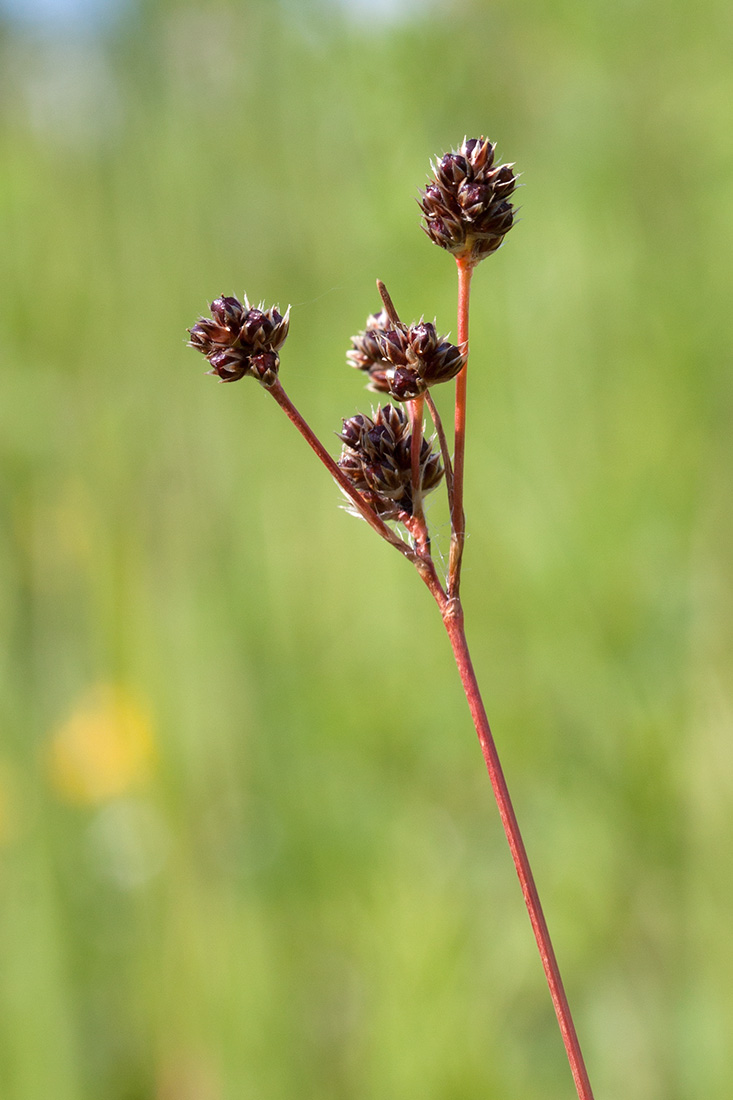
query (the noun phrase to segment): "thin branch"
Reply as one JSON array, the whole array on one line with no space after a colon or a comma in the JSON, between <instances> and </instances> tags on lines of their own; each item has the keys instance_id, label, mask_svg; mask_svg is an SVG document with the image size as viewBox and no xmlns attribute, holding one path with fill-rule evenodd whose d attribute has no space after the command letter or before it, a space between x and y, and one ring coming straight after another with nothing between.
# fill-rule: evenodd
<instances>
[{"instance_id":1,"label":"thin branch","mask_svg":"<svg viewBox=\"0 0 733 1100\"><path fill-rule=\"evenodd\" d=\"M344 492L352 501L361 515L377 533L416 565L417 557L414 550L399 538L383 521L349 480L317 437L289 398L278 379L274 385L266 388L283 410Z\"/></svg>"},{"instance_id":2,"label":"thin branch","mask_svg":"<svg viewBox=\"0 0 733 1100\"><path fill-rule=\"evenodd\" d=\"M453 471L451 457L447 440L440 415L429 391L426 391L425 397L425 401L429 410L438 438L445 471L446 484L449 503L452 507L453 493Z\"/></svg>"}]
</instances>

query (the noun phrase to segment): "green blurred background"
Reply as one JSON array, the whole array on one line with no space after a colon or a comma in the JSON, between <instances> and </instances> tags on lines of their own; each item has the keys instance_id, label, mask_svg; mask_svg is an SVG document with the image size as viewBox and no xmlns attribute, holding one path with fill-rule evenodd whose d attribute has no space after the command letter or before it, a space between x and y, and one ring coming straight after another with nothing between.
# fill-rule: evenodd
<instances>
[{"instance_id":1,"label":"green blurred background","mask_svg":"<svg viewBox=\"0 0 733 1100\"><path fill-rule=\"evenodd\" d=\"M441 5L184 2L27 4L0 3L0 444L4 533L0 547L0 1096L5 1100L486 1100L570 1098L573 1087L517 883L439 616L410 566L340 508L339 493L271 400L256 384L214 385L184 331L220 292L294 306L281 378L324 440L371 400L343 360L349 338L377 306L374 279L382 277L407 320L424 314L455 333L455 265L421 233L415 198L435 157L470 135L488 134L523 174L521 222L474 279L467 496L470 535L464 584L469 636L599 1100L729 1100L733 1041L732 852L731 347L733 8L722 0L455 2ZM445 508L431 509L438 552L447 550Z\"/></svg>"}]
</instances>

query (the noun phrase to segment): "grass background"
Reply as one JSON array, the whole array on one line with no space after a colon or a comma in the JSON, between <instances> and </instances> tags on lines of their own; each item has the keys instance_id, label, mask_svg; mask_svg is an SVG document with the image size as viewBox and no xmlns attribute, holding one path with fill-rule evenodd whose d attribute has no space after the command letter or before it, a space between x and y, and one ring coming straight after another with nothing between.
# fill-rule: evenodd
<instances>
[{"instance_id":1,"label":"grass background","mask_svg":"<svg viewBox=\"0 0 733 1100\"><path fill-rule=\"evenodd\" d=\"M147 3L98 28L0 25L0 455L2 463L0 706L0 1094L4 1100L345 1100L570 1097L572 1086L518 887L438 615L409 566L339 508L339 494L259 386L217 387L185 344L185 330L219 292L294 305L281 377L324 440L369 399L342 360L350 336L377 305L373 279L383 277L404 317L437 316L441 330L456 330L453 264L420 233L415 199L433 157L471 134L487 133L523 174L521 223L474 279L465 596L469 636L599 1100L728 1100L733 1024L730 845L733 825L731 523L731 336L733 17L728 3L457 2L393 19L359 19L326 4L185 3ZM445 510L432 508L438 549L447 549Z\"/></svg>"}]
</instances>

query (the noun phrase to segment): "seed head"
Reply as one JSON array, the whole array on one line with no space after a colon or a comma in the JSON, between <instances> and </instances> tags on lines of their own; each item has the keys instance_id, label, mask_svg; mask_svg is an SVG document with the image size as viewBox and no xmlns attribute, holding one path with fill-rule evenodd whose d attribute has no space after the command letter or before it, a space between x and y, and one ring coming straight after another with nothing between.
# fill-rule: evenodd
<instances>
[{"instance_id":1,"label":"seed head","mask_svg":"<svg viewBox=\"0 0 733 1100\"><path fill-rule=\"evenodd\" d=\"M516 185L517 178L510 164L494 166L495 144L482 137L477 139L465 139L458 151L449 153L432 165L434 173L418 201L425 219L425 231L434 243L474 265L499 248L514 219L514 208L508 200Z\"/></svg>"},{"instance_id":2,"label":"seed head","mask_svg":"<svg viewBox=\"0 0 733 1100\"><path fill-rule=\"evenodd\" d=\"M222 296L211 303L211 317L202 317L188 330L190 335L189 346L196 348L206 357L212 368L208 373L215 375L223 382L234 382L247 375L254 377L266 387L272 386L277 378L279 366L279 350L287 336L289 325L289 309L282 316L275 306L265 310L263 303L252 308L245 294L243 303L233 296Z\"/></svg>"},{"instance_id":3,"label":"seed head","mask_svg":"<svg viewBox=\"0 0 733 1100\"><path fill-rule=\"evenodd\" d=\"M391 320L385 310L368 317L366 330L352 337L352 349L346 354L349 364L369 374L369 389L389 394L399 401L410 400L422 394L432 385L448 381L458 374L466 362L466 356L459 348L438 335L434 324L424 321L408 326L400 322Z\"/></svg>"},{"instance_id":4,"label":"seed head","mask_svg":"<svg viewBox=\"0 0 733 1100\"><path fill-rule=\"evenodd\" d=\"M344 445L338 465L384 520L404 519L412 515L414 506L411 470L411 453L412 435L408 417L401 408L388 404L369 415L361 414L343 421L343 429L339 436ZM429 440L422 439L420 453L420 497L438 486L443 474L440 458Z\"/></svg>"}]
</instances>

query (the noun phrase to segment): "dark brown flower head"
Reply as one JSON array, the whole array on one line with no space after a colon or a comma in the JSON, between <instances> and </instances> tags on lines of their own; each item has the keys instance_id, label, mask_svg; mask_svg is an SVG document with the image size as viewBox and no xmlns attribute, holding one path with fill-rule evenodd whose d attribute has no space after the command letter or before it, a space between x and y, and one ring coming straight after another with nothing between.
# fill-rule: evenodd
<instances>
[{"instance_id":1,"label":"dark brown flower head","mask_svg":"<svg viewBox=\"0 0 733 1100\"><path fill-rule=\"evenodd\" d=\"M347 360L351 365L368 373L370 390L384 392L401 401L413 399L426 391L430 386L450 380L459 373L466 361L466 355L457 347L438 335L434 324L423 321L409 326L389 320L385 310L369 317L365 331L352 338L352 349L347 354Z\"/></svg>"},{"instance_id":2,"label":"dark brown flower head","mask_svg":"<svg viewBox=\"0 0 733 1100\"><path fill-rule=\"evenodd\" d=\"M494 166L495 144L482 137L478 139L465 139L458 151L449 153L433 164L434 178L429 181L419 201L425 220L425 231L434 243L474 265L499 248L514 219L514 208L508 200L518 180L510 164Z\"/></svg>"},{"instance_id":3,"label":"dark brown flower head","mask_svg":"<svg viewBox=\"0 0 733 1100\"><path fill-rule=\"evenodd\" d=\"M411 472L411 452L412 436L409 419L401 408L388 404L369 415L359 414L343 422L343 429L339 436L344 445L338 465L383 519L404 519L412 515L414 505ZM420 453L420 498L438 485L443 475L439 454L434 451L431 440L422 439Z\"/></svg>"},{"instance_id":4,"label":"dark brown flower head","mask_svg":"<svg viewBox=\"0 0 733 1100\"><path fill-rule=\"evenodd\" d=\"M256 307L251 307L245 294L243 303L233 296L222 296L211 303L211 317L201 317L189 331L190 337L189 346L196 348L207 358L212 368L208 373L215 375L223 382L234 382L245 376L253 376L267 388L276 381L279 367L279 350L287 336L289 325L289 309L282 316L274 306L265 311L263 303Z\"/></svg>"}]
</instances>

